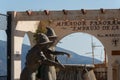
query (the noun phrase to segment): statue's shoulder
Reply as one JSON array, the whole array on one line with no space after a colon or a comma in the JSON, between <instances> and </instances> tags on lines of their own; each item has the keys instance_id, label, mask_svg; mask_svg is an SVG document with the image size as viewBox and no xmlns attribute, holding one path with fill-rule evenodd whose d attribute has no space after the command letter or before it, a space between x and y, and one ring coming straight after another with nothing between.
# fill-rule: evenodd
<instances>
[{"instance_id":1,"label":"statue's shoulder","mask_svg":"<svg viewBox=\"0 0 120 80\"><path fill-rule=\"evenodd\" d=\"M34 52L39 50L38 45L34 45L36 46L31 47L29 51L28 50L29 53Z\"/></svg>"}]
</instances>

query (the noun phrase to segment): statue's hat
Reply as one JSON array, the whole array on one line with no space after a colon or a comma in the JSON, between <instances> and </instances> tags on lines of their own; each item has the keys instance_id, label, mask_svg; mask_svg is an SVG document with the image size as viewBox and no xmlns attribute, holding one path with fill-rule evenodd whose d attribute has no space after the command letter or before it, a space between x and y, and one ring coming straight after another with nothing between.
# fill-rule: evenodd
<instances>
[{"instance_id":1,"label":"statue's hat","mask_svg":"<svg viewBox=\"0 0 120 80\"><path fill-rule=\"evenodd\" d=\"M57 35L56 35L54 30L52 28L48 27L46 27L47 31L46 34L48 37L49 38L57 38Z\"/></svg>"},{"instance_id":2,"label":"statue's hat","mask_svg":"<svg viewBox=\"0 0 120 80\"><path fill-rule=\"evenodd\" d=\"M43 33L38 33L38 42L40 45L53 43L54 42L50 41L48 37Z\"/></svg>"}]
</instances>

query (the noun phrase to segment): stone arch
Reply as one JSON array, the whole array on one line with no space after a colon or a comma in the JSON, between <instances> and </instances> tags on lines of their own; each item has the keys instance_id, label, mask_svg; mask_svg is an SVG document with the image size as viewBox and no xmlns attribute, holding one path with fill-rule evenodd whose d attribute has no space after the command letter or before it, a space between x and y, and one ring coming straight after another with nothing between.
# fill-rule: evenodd
<instances>
[{"instance_id":1,"label":"stone arch","mask_svg":"<svg viewBox=\"0 0 120 80\"><path fill-rule=\"evenodd\" d=\"M74 35L75 34L77 33L77 36L79 36L78 34L81 34L80 37L82 37L82 33L84 36L87 35L87 37L89 36L90 39L89 41L91 41L90 44L91 44L91 47L93 46L96 46L96 47L98 46L103 48L102 51L104 51L104 46L99 39L96 38L95 36L84 32L74 32L67 35L66 36L62 37L62 39L60 39L57 44L61 41L61 40L69 36L69 35L73 34L72 36L76 36ZM91 38L93 38L94 40L97 40L97 43L99 42L99 44L96 45L93 43L94 41L93 42ZM91 50L91 56L92 56L91 58L94 56L95 59L95 55L94 54L92 55L92 50ZM91 60L92 62L91 62L92 65L93 63L96 64L93 62L93 60ZM78 42L80 46L81 45L80 42ZM73 44L74 42L68 43L71 44L72 43ZM72 51L71 49L73 48L69 49L70 51ZM75 39L75 38L72 38L72 39ZM105 54L105 52L102 53ZM106 62L106 60L104 60ZM73 40L76 41L76 40ZM104 56L105 57L105 55ZM103 62L103 63L105 63ZM87 38L88 39L88 38ZM72 45L73 46L73 45ZM77 46L77 45L76 46ZM92 48L91 49L92 49ZM67 49L68 50L68 49ZM74 51L73 51L74 52ZM85 55L85 54L84 54ZM87 55L87 54L86 54ZM89 57L90 57L90 56ZM104 59L105 59L105 58Z\"/></svg>"},{"instance_id":2,"label":"stone arch","mask_svg":"<svg viewBox=\"0 0 120 80\"><path fill-rule=\"evenodd\" d=\"M84 32L80 31L75 31L77 32L72 32L65 35L61 37L58 41L58 42L62 39L69 35L76 33L81 33L86 34L92 36L98 40L100 41L98 42L102 42L100 43L104 46L103 42L97 37L95 35L88 33L87 33L83 31Z\"/></svg>"},{"instance_id":3,"label":"stone arch","mask_svg":"<svg viewBox=\"0 0 120 80\"><path fill-rule=\"evenodd\" d=\"M33 38L33 32L35 32L37 25L36 24L40 21L18 21L16 24L15 28L14 29L14 33L12 34L13 36L13 40L14 40L12 48L13 47L14 48L13 53L14 54L12 54L14 58L13 57L14 61L12 64L15 66L11 68L14 68L12 69L15 75L13 76L17 79L19 79L19 78L21 71L21 55L22 51L21 53L22 48L22 44L25 33L27 33L30 40L30 43L32 47L34 45Z\"/></svg>"},{"instance_id":4,"label":"stone arch","mask_svg":"<svg viewBox=\"0 0 120 80\"><path fill-rule=\"evenodd\" d=\"M103 38L103 36L100 36L97 34L106 33L103 29L103 32L99 30L92 30L94 31L90 30L89 31L83 30L77 30L71 29L71 26L62 26L60 25L56 26L57 24L58 23L62 21L60 20L61 21L57 20L59 21L54 21L52 26L51 24L51 26L55 31L57 36L58 35L59 36L56 42L57 44L59 40L68 35L75 32L84 32L90 34L94 36L101 41L102 44L104 44L104 46L106 53L108 57L107 61L108 59L108 63L107 66L109 66L107 72L108 70L107 74L107 76L108 74L107 79L110 80L113 78L108 77L109 76L113 77L111 76L114 75L110 72L112 72L112 68L111 64L114 60L114 59L111 54L113 53L111 52L113 48L113 44L112 46L110 39L112 39L112 37L105 38L105 34ZM111 31L111 33L107 33L111 35L112 34L114 34L114 31ZM108 42L108 38L110 38L109 40ZM85 25L81 25L84 26L85 28ZM102 27L101 25L100 27Z\"/></svg>"},{"instance_id":5,"label":"stone arch","mask_svg":"<svg viewBox=\"0 0 120 80\"><path fill-rule=\"evenodd\" d=\"M56 25L55 27L51 27L55 30L56 35L59 36L57 39L55 44L57 44L59 41L60 40L66 36L74 33L79 32L86 33L91 35L98 39L103 45L105 47L107 47L105 43L106 43L105 39L104 42L101 38L97 37L97 33L96 35L97 32L93 32L95 33L91 32L81 31L77 31L67 30L69 31L65 30L65 33L62 29L56 28Z\"/></svg>"}]
</instances>

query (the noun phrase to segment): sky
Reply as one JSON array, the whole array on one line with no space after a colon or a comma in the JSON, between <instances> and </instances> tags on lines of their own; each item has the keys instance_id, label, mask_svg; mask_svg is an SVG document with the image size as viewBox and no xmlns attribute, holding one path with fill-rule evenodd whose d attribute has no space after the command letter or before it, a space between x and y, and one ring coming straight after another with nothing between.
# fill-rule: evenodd
<instances>
[{"instance_id":1,"label":"sky","mask_svg":"<svg viewBox=\"0 0 120 80\"><path fill-rule=\"evenodd\" d=\"M1 1L0 4L0 13L6 13L8 11L22 11L31 10L35 11L38 10L36 11L43 10L60 10L64 9L71 10L88 9L98 9L102 8L109 9L114 9L118 8L119 10L120 6L120 0L0 0Z\"/></svg>"},{"instance_id":2,"label":"sky","mask_svg":"<svg viewBox=\"0 0 120 80\"><path fill-rule=\"evenodd\" d=\"M120 7L120 0L0 0L0 13L5 14L8 12L6 11L22 11L31 10L35 11L48 10L64 10L62 9L71 10L75 10L88 9L90 10L103 8L106 9L119 9ZM73 34L72 34L66 37L61 40L62 43L58 43L57 46L70 50L71 50L81 55L91 56L91 54L87 54L85 53L90 53L91 51L91 35L87 34L79 33L75 33ZM103 46L102 43L98 42L100 41L98 40L94 37L93 38L94 45L101 45L102 47L96 47L95 49L95 53L100 53L99 54L99 57L98 54L97 54L97 58L101 59L101 57L102 57L103 60L104 56L103 58L101 55L103 49ZM29 42L29 40L27 40L27 36L25 36L25 38L24 43L28 44ZM1 35L1 40L2 39L4 40L3 36L4 37L7 35ZM4 31L1 31L0 34L2 34ZM76 43L70 43L74 41ZM7 29L5 28L3 28L3 30ZM87 43L85 44L84 44L82 43ZM87 44L88 44L89 45L85 45ZM83 36L84 34L84 38Z\"/></svg>"}]
</instances>

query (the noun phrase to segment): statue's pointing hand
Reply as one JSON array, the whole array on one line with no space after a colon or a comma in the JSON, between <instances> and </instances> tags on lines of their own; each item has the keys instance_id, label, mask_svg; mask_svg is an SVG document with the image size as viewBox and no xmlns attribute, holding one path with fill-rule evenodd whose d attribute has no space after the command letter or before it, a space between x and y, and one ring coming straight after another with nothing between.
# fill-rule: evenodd
<instances>
[{"instance_id":1,"label":"statue's pointing hand","mask_svg":"<svg viewBox=\"0 0 120 80\"><path fill-rule=\"evenodd\" d=\"M71 55L70 54L66 54L68 58L71 58Z\"/></svg>"}]
</instances>

